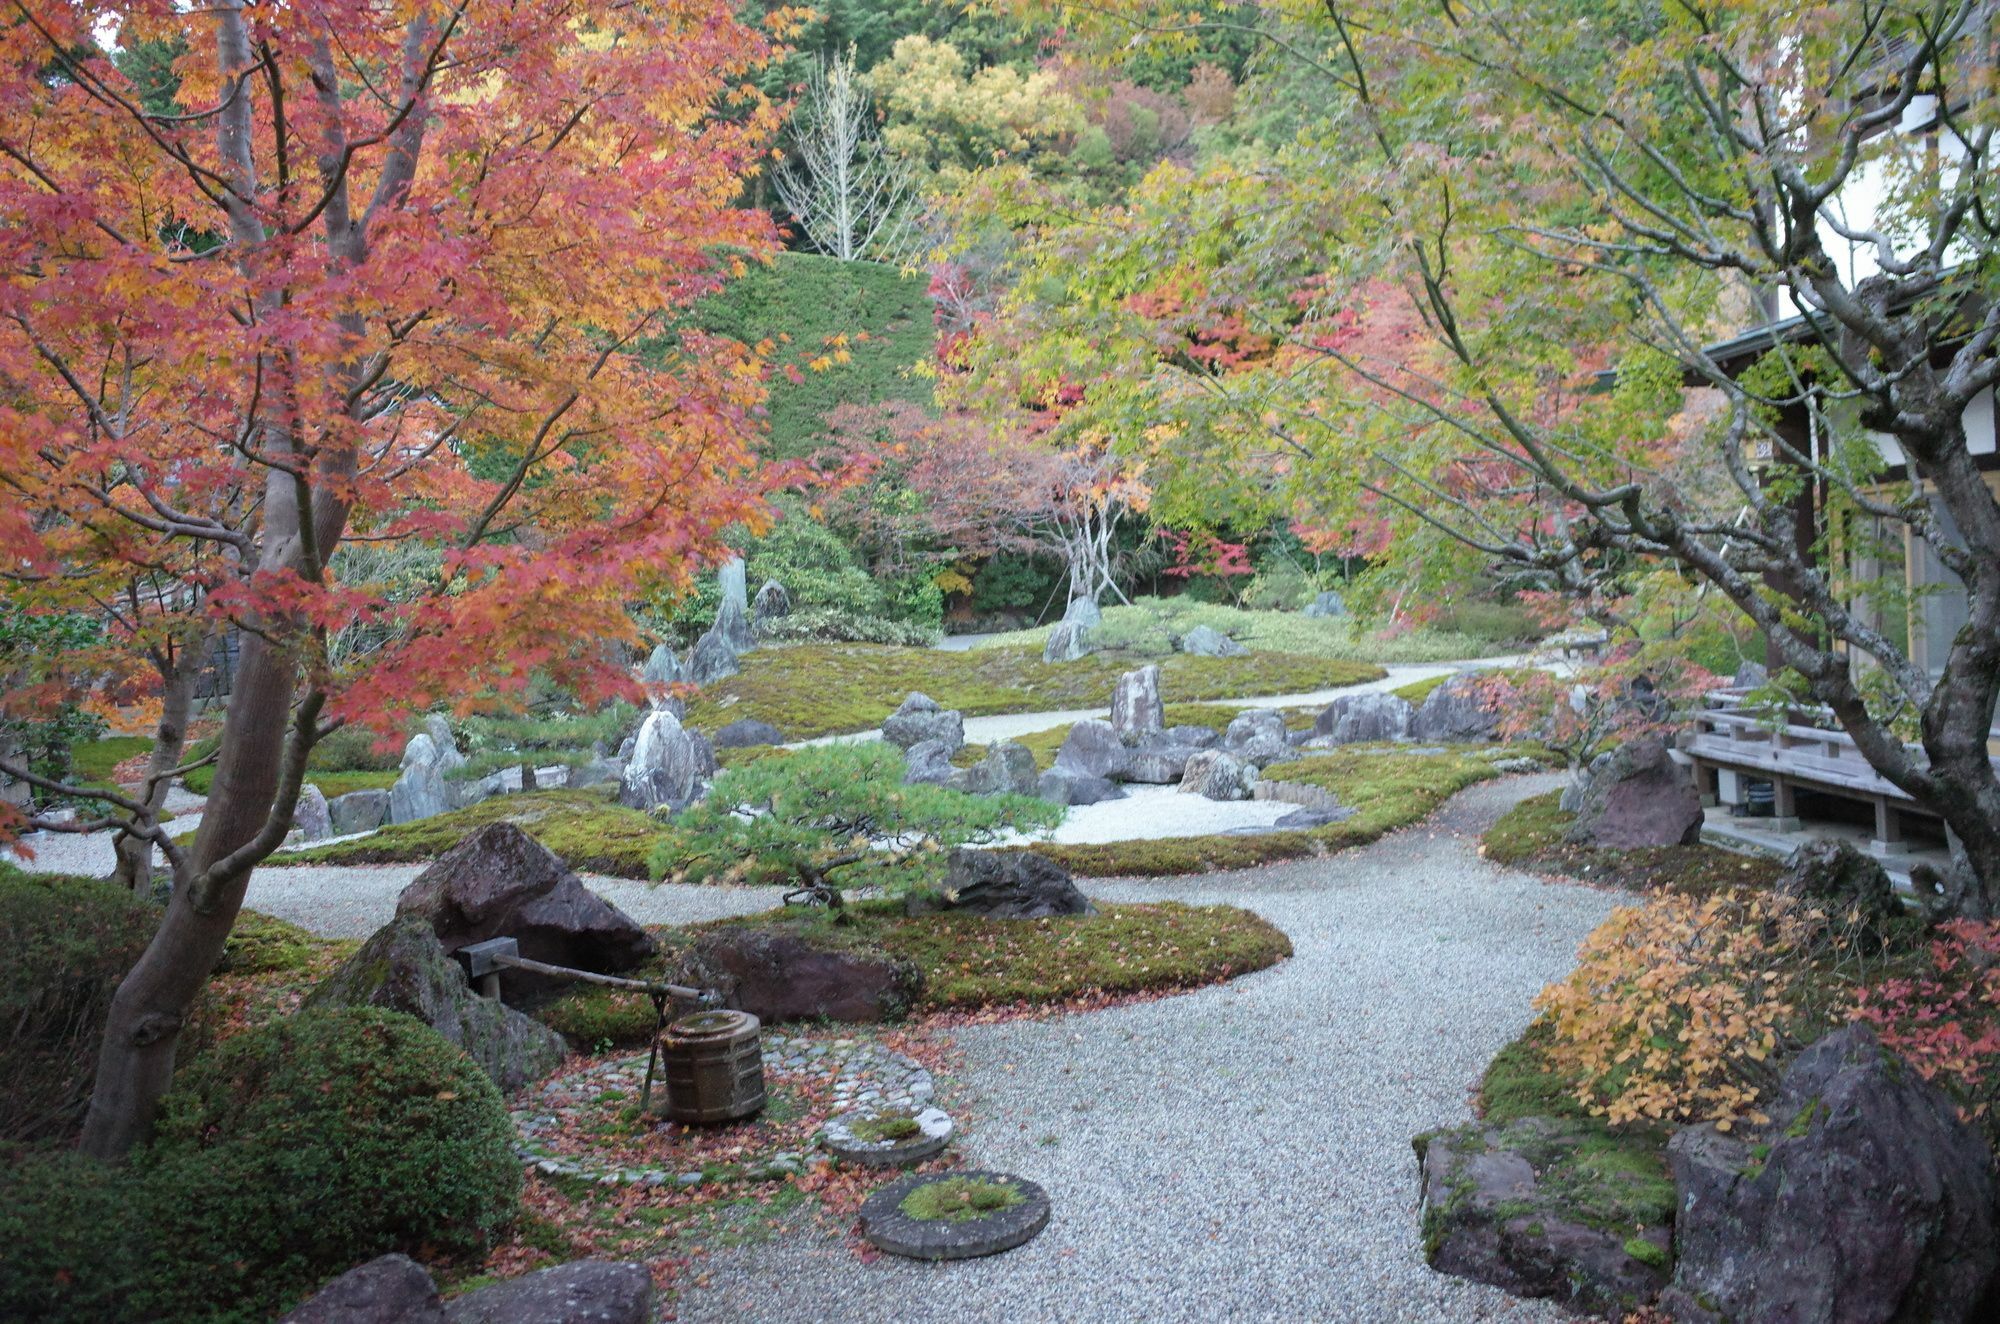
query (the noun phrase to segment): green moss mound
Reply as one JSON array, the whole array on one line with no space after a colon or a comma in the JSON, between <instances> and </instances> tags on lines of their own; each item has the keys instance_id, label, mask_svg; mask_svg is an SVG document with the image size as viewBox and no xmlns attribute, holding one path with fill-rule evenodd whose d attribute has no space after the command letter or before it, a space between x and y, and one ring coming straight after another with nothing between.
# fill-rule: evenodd
<instances>
[{"instance_id":1,"label":"green moss mound","mask_svg":"<svg viewBox=\"0 0 2000 1324\"><path fill-rule=\"evenodd\" d=\"M150 1234L184 1269L151 1289L163 1315L199 1319L221 1302L243 1311L277 1310L333 1273L388 1251L465 1256L484 1250L517 1215L521 1178L509 1115L489 1078L459 1050L414 1018L373 1008L306 1012L235 1037L187 1067L164 1102L154 1140L134 1164L157 1198Z\"/></svg>"},{"instance_id":2,"label":"green moss mound","mask_svg":"<svg viewBox=\"0 0 2000 1324\"><path fill-rule=\"evenodd\" d=\"M307 969L327 943L300 926L253 910L246 909L239 912L226 943L217 972L235 975L279 974Z\"/></svg>"},{"instance_id":3,"label":"green moss mound","mask_svg":"<svg viewBox=\"0 0 2000 1324\"><path fill-rule=\"evenodd\" d=\"M910 1218L922 1221L944 1221L956 1223L974 1221L1023 1203L1026 1197L1012 1184L968 1177L951 1177L917 1186L898 1204L899 1211Z\"/></svg>"},{"instance_id":4,"label":"green moss mound","mask_svg":"<svg viewBox=\"0 0 2000 1324\"><path fill-rule=\"evenodd\" d=\"M1177 654L1159 659L1109 649L1068 664L1042 663L1039 647L987 648L964 653L864 644L812 644L761 648L744 656L740 674L708 687L689 704L688 723L706 731L745 717L771 722L789 741L874 728L915 690L969 716L1106 707L1120 674L1154 661L1162 667L1162 692L1180 703L1313 691L1377 680L1385 673L1369 663L1283 652L1261 652L1231 659Z\"/></svg>"},{"instance_id":5,"label":"green moss mound","mask_svg":"<svg viewBox=\"0 0 2000 1324\"><path fill-rule=\"evenodd\" d=\"M158 910L108 882L78 877L27 873L0 863L0 1017L0 1140L47 1141L68 1137L80 1122L92 1079L104 1021L117 986L140 956L157 926Z\"/></svg>"}]
</instances>

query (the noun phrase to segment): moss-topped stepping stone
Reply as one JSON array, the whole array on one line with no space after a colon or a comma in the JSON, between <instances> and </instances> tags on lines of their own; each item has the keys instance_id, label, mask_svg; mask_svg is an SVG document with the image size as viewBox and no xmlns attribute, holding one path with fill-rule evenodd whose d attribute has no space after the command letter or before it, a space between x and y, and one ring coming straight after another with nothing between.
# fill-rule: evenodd
<instances>
[{"instance_id":1,"label":"moss-topped stepping stone","mask_svg":"<svg viewBox=\"0 0 2000 1324\"><path fill-rule=\"evenodd\" d=\"M890 1108L856 1110L830 1120L821 1131L820 1143L838 1158L857 1165L877 1167L908 1167L936 1155L947 1146L954 1129L951 1119L940 1109L930 1107L917 1110Z\"/></svg>"},{"instance_id":2,"label":"moss-topped stepping stone","mask_svg":"<svg viewBox=\"0 0 2000 1324\"><path fill-rule=\"evenodd\" d=\"M951 1173L903 1177L870 1196L861 1209L862 1237L880 1249L907 1257L928 1260L962 1259L994 1254L1025 1244L1046 1226L1050 1213L1049 1199L1039 1185L1018 1176L983 1170L965 1170Z\"/></svg>"}]
</instances>

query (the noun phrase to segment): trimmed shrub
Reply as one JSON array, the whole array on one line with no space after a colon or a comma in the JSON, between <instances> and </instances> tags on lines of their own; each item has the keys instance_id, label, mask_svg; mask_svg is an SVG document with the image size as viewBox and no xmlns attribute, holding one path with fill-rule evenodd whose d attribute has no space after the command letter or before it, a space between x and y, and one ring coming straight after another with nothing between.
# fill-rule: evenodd
<instances>
[{"instance_id":1,"label":"trimmed shrub","mask_svg":"<svg viewBox=\"0 0 2000 1324\"><path fill-rule=\"evenodd\" d=\"M106 1320L133 1321L153 1317L144 1307L139 1273L147 1230L144 1223L145 1188L125 1170L115 1169L70 1150L36 1153L20 1161L0 1163L0 1321L40 1321L44 1324L101 1324Z\"/></svg>"},{"instance_id":2,"label":"trimmed shrub","mask_svg":"<svg viewBox=\"0 0 2000 1324\"><path fill-rule=\"evenodd\" d=\"M80 1123L111 998L120 982L143 951L157 924L157 910L120 888L94 879L28 873L0 864L0 1016L0 1138L17 1141L62 1139Z\"/></svg>"},{"instance_id":3,"label":"trimmed shrub","mask_svg":"<svg viewBox=\"0 0 2000 1324\"><path fill-rule=\"evenodd\" d=\"M490 1079L469 1058L415 1018L370 1007L306 1012L236 1037L188 1066L164 1102L154 1141L135 1161L134 1172L153 1194L148 1240L162 1249L147 1291L157 1313L169 1318L255 1317L279 1309L333 1273L383 1253L471 1254L483 1250L517 1216L521 1179L508 1113Z\"/></svg>"}]
</instances>

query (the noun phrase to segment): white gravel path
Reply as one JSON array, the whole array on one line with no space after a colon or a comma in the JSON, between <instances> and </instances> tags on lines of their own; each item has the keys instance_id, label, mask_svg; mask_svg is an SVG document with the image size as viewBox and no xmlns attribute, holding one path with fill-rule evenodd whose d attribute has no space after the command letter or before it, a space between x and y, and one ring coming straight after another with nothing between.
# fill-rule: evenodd
<instances>
[{"instance_id":1,"label":"white gravel path","mask_svg":"<svg viewBox=\"0 0 2000 1324\"><path fill-rule=\"evenodd\" d=\"M1457 798L1431 823L1334 858L1168 882L1092 883L1097 897L1234 903L1254 908L1288 932L1297 955L1275 968L1213 989L1094 1013L966 1029L958 1037L966 1061L940 1100L967 1123L961 1150L970 1162L1017 1172L1044 1185L1055 1204L1050 1228L1026 1247L992 1259L931 1266L886 1257L869 1265L802 1217L773 1242L715 1252L700 1269L710 1286L690 1290L676 1306L680 1321L808 1321L912 1324L1017 1319L1077 1324L1194 1321L1561 1321L1562 1311L1431 1272L1420 1259L1412 1135L1468 1117L1466 1093L1492 1054L1526 1022L1534 993L1570 968L1577 943L1620 899L1617 894L1552 885L1477 858L1475 834L1517 798L1557 783L1541 776L1482 786Z\"/></svg>"}]
</instances>

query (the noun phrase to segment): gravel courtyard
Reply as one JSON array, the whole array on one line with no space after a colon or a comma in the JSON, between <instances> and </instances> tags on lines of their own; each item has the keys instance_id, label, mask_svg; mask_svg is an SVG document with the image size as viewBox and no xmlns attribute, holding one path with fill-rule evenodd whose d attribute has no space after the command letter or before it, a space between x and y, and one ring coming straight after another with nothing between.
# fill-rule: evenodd
<instances>
[{"instance_id":1,"label":"gravel courtyard","mask_svg":"<svg viewBox=\"0 0 2000 1324\"><path fill-rule=\"evenodd\" d=\"M677 1303L680 1321L945 1322L1012 1319L1094 1322L1558 1320L1561 1311L1428 1271L1418 1248L1413 1134L1468 1116L1466 1093L1491 1055L1527 1021L1531 997L1570 968L1578 941L1621 900L1617 894L1549 884L1478 858L1477 834L1512 802L1557 783L1541 776L1472 788L1426 824L1334 858L1168 882L1101 882L1088 889L1099 898L1229 902L1253 908L1289 933L1297 955L1276 968L1208 990L1100 1012L968 1029L958 1036L966 1061L940 1100L967 1124L959 1148L969 1162L1019 1173L1045 1186L1055 1206L1050 1228L1026 1247L992 1259L931 1266L885 1257L870 1265L807 1220L768 1243L717 1252L692 1274L707 1281Z\"/></svg>"}]
</instances>

